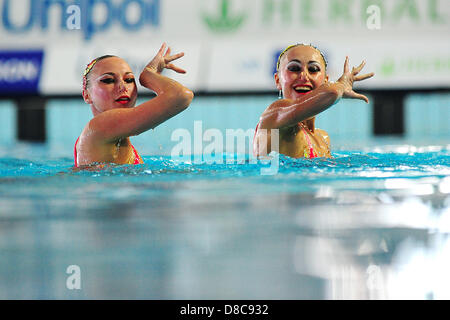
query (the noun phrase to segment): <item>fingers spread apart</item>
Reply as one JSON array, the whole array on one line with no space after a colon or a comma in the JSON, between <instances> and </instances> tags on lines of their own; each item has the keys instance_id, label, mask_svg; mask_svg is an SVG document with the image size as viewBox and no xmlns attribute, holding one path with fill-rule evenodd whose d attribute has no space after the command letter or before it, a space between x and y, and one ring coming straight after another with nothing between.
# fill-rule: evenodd
<instances>
[{"instance_id":1,"label":"fingers spread apart","mask_svg":"<svg viewBox=\"0 0 450 320\"><path fill-rule=\"evenodd\" d=\"M355 68L355 66L352 70L352 74L355 75L359 73L365 65L366 63L367 62L363 61L362 62L359 66Z\"/></svg>"},{"instance_id":2,"label":"fingers spread apart","mask_svg":"<svg viewBox=\"0 0 450 320\"><path fill-rule=\"evenodd\" d=\"M166 63L169 62L173 61L180 58L184 56L184 53L183 52L170 56L166 55L165 58Z\"/></svg>"}]
</instances>

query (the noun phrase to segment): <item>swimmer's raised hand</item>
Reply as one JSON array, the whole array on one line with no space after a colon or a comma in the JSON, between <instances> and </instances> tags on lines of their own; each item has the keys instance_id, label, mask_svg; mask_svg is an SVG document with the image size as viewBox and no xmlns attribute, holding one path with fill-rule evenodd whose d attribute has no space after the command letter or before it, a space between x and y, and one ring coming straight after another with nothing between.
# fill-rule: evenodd
<instances>
[{"instance_id":1,"label":"swimmer's raised hand","mask_svg":"<svg viewBox=\"0 0 450 320\"><path fill-rule=\"evenodd\" d=\"M176 66L171 62L180 58L184 56L183 52L174 55L170 55L171 51L170 47L166 49L167 46L166 43L163 43L156 56L148 63L143 72L146 70L158 73L159 74L165 69L170 69L178 73L186 73L185 70Z\"/></svg>"},{"instance_id":2,"label":"swimmer's raised hand","mask_svg":"<svg viewBox=\"0 0 450 320\"><path fill-rule=\"evenodd\" d=\"M357 76L364 66L366 61L363 61L357 68L353 67L350 73L349 69L349 59L347 55L344 65L344 69L343 74L336 82L343 85L343 98L358 99L364 100L367 104L369 101L365 95L359 94L353 91L353 83L356 81L361 81L372 77L374 74L373 72L366 74Z\"/></svg>"}]
</instances>

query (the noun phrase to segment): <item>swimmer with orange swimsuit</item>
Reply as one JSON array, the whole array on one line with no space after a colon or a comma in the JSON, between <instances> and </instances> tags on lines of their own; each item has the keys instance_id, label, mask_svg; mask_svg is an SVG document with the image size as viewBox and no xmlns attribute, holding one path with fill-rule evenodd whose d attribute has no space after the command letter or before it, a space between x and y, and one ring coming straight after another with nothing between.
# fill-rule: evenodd
<instances>
[{"instance_id":1,"label":"swimmer with orange swimsuit","mask_svg":"<svg viewBox=\"0 0 450 320\"><path fill-rule=\"evenodd\" d=\"M348 56L345 61L343 75L334 83L328 81L329 77L326 73L326 62L321 52L311 45L297 44L288 47L280 54L277 64L277 71L274 76L276 86L284 96L270 105L262 114L256 129L253 144L254 154L258 156L264 156L273 151L277 151L281 154L296 158L331 157L329 136L327 132L315 127L315 116L324 111L343 98L363 100L368 103L368 97L353 91L353 82L371 78L374 74L357 75L364 68L365 62L349 71ZM271 145L272 129L279 129L279 150L273 150Z\"/></svg>"},{"instance_id":2,"label":"swimmer with orange swimsuit","mask_svg":"<svg viewBox=\"0 0 450 320\"><path fill-rule=\"evenodd\" d=\"M140 84L156 93L156 97L135 107L137 96L137 88L134 76L128 64L121 58L108 55L100 57L92 61L86 68L83 78L83 100L90 105L93 117L85 127L75 143L74 152L75 167L97 163L134 164L144 163L142 159L131 143L129 137L137 135L155 127L186 109L193 99L193 92L176 81L160 74L165 69L170 69L181 74L187 72L176 66L171 62L182 57L183 53L170 55L170 48L166 49L165 42L156 55L147 65L141 73L139 78Z\"/></svg>"}]
</instances>

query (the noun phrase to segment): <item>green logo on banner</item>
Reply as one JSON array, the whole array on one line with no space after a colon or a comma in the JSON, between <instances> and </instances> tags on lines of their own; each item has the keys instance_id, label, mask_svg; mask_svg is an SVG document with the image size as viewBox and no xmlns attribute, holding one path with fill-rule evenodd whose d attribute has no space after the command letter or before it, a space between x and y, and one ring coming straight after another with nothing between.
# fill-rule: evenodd
<instances>
[{"instance_id":1,"label":"green logo on banner","mask_svg":"<svg viewBox=\"0 0 450 320\"><path fill-rule=\"evenodd\" d=\"M214 16L210 16L206 14L203 14L203 19L206 24L212 31L224 33L227 32L232 32L238 29L246 18L246 13L237 14L233 16L230 11L230 4L231 0L220 0L220 4L219 11L218 15Z\"/></svg>"},{"instance_id":2,"label":"green logo on banner","mask_svg":"<svg viewBox=\"0 0 450 320\"><path fill-rule=\"evenodd\" d=\"M382 63L380 69L380 71L383 76L388 76L386 77L393 75L395 72L395 61L391 58L386 58Z\"/></svg>"}]
</instances>

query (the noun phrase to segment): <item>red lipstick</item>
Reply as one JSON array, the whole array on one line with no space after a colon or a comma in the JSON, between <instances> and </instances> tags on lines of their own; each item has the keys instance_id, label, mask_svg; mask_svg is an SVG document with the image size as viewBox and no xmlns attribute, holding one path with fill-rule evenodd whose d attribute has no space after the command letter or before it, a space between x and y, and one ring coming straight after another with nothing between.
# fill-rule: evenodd
<instances>
[{"instance_id":1,"label":"red lipstick","mask_svg":"<svg viewBox=\"0 0 450 320\"><path fill-rule=\"evenodd\" d=\"M125 96L122 96L115 100L117 102L121 104L126 104L130 102L132 100L129 97L124 95Z\"/></svg>"}]
</instances>

